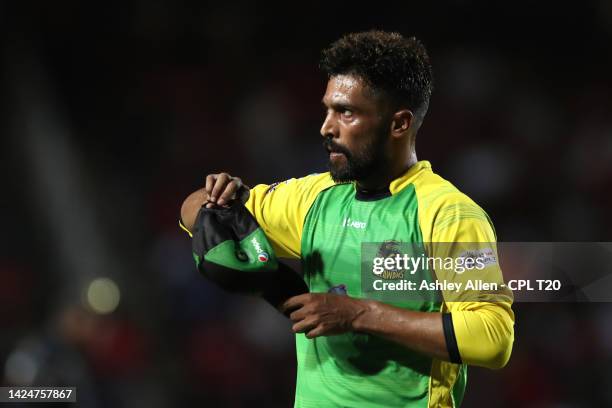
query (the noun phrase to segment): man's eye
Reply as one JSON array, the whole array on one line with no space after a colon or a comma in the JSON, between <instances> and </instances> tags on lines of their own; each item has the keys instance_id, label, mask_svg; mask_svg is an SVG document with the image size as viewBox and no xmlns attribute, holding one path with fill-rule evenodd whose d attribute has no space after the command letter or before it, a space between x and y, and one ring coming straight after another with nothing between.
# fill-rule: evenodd
<instances>
[{"instance_id":1,"label":"man's eye","mask_svg":"<svg viewBox=\"0 0 612 408\"><path fill-rule=\"evenodd\" d=\"M353 112L350 110L346 109L342 111L342 116L349 118L353 116Z\"/></svg>"}]
</instances>

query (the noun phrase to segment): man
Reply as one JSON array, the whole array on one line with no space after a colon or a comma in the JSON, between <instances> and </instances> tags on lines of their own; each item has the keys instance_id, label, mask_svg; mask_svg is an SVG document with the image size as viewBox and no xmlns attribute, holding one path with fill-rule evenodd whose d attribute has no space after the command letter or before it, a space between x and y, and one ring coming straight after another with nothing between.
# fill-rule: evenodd
<instances>
[{"instance_id":1,"label":"man","mask_svg":"<svg viewBox=\"0 0 612 408\"><path fill-rule=\"evenodd\" d=\"M301 258L305 280L311 292L288 299L281 308L290 313L296 338L298 366L295 407L451 407L460 405L466 385L466 364L500 369L508 362L513 342L513 315L510 295L497 302L463 301L381 302L371 299L362 289L361 244L371 242L423 242L430 255L456 253L452 243L471 242L496 242L492 225L484 211L447 181L432 172L429 161L417 161L415 150L416 136L426 114L432 89L432 72L426 50L418 40L393 33L372 31L346 35L323 52L321 67L329 78L323 102L327 113L320 131L329 155L330 172L247 189L240 180L225 173L209 175L204 188L185 199L181 213L184 225L190 229L201 206L227 205L231 200L240 199L254 216L281 257ZM501 279L501 272L493 257L486 268ZM451 248L441 249L430 244L451 242Z\"/></svg>"}]
</instances>

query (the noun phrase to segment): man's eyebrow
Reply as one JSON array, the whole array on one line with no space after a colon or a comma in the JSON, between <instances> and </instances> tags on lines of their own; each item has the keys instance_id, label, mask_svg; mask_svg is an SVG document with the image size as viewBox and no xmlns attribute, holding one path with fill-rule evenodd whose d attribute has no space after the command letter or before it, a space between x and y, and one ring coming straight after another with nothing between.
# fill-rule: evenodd
<instances>
[{"instance_id":1,"label":"man's eyebrow","mask_svg":"<svg viewBox=\"0 0 612 408\"><path fill-rule=\"evenodd\" d=\"M355 110L355 107L345 102L339 101L332 101L328 103L323 99L321 102L322 106L326 108L332 108L336 110L344 109Z\"/></svg>"}]
</instances>

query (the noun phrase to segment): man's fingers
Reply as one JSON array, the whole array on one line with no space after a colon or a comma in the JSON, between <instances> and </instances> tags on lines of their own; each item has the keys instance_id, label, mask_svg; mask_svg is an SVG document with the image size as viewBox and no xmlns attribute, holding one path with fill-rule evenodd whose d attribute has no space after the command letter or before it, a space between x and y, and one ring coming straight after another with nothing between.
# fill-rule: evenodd
<instances>
[{"instance_id":1,"label":"man's fingers","mask_svg":"<svg viewBox=\"0 0 612 408\"><path fill-rule=\"evenodd\" d=\"M318 324L318 319L315 319L317 318L311 316L294 324L291 329L296 333L305 333L310 331L315 328Z\"/></svg>"},{"instance_id":2,"label":"man's fingers","mask_svg":"<svg viewBox=\"0 0 612 408\"><path fill-rule=\"evenodd\" d=\"M281 306L281 312L285 313L300 307L304 305L310 297L310 293L294 296L286 300Z\"/></svg>"},{"instance_id":3,"label":"man's fingers","mask_svg":"<svg viewBox=\"0 0 612 408\"><path fill-rule=\"evenodd\" d=\"M208 195L206 208L211 208L217 205L222 206L235 199L240 199L244 204L248 199L249 195L249 188L245 186L240 178L231 176L227 173L209 174L206 178L204 190Z\"/></svg>"},{"instance_id":4,"label":"man's fingers","mask_svg":"<svg viewBox=\"0 0 612 408\"><path fill-rule=\"evenodd\" d=\"M303 319L307 316L307 313L302 306L292 312L289 316L290 320L295 323Z\"/></svg>"},{"instance_id":5,"label":"man's fingers","mask_svg":"<svg viewBox=\"0 0 612 408\"><path fill-rule=\"evenodd\" d=\"M325 334L325 330L322 324L317 326L308 332L307 331L305 335L308 339L312 339Z\"/></svg>"},{"instance_id":6,"label":"man's fingers","mask_svg":"<svg viewBox=\"0 0 612 408\"><path fill-rule=\"evenodd\" d=\"M218 175L216 174L211 174L206 177L205 186L205 190L210 198L211 193Z\"/></svg>"},{"instance_id":7,"label":"man's fingers","mask_svg":"<svg viewBox=\"0 0 612 408\"><path fill-rule=\"evenodd\" d=\"M210 208L214 205L211 203L211 199L212 191L218 176L218 174L211 174L206 177L205 190L207 194L207 199L208 203L206 204L206 208Z\"/></svg>"},{"instance_id":8,"label":"man's fingers","mask_svg":"<svg viewBox=\"0 0 612 408\"><path fill-rule=\"evenodd\" d=\"M216 203L218 198L225 189L226 185L228 184L231 179L230 175L226 173L221 173L217 175L210 197L210 201Z\"/></svg>"},{"instance_id":9,"label":"man's fingers","mask_svg":"<svg viewBox=\"0 0 612 408\"><path fill-rule=\"evenodd\" d=\"M234 177L225 187L217 201L217 205L224 205L229 201L235 199L238 191L242 186L242 182L238 177Z\"/></svg>"}]
</instances>

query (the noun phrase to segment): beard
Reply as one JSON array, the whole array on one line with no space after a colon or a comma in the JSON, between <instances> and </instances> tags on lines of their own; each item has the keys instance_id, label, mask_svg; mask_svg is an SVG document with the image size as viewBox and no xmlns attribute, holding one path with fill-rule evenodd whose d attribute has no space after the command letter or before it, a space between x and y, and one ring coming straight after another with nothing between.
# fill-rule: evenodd
<instances>
[{"instance_id":1,"label":"beard","mask_svg":"<svg viewBox=\"0 0 612 408\"><path fill-rule=\"evenodd\" d=\"M378 171L384 164L386 158L385 151L387 133L379 130L371 142L352 152L345 147L335 143L331 137L327 137L324 141L324 147L330 152L342 153L345 158L334 161L330 160L328 164L331 177L334 182L339 183L358 181L365 179Z\"/></svg>"}]
</instances>

